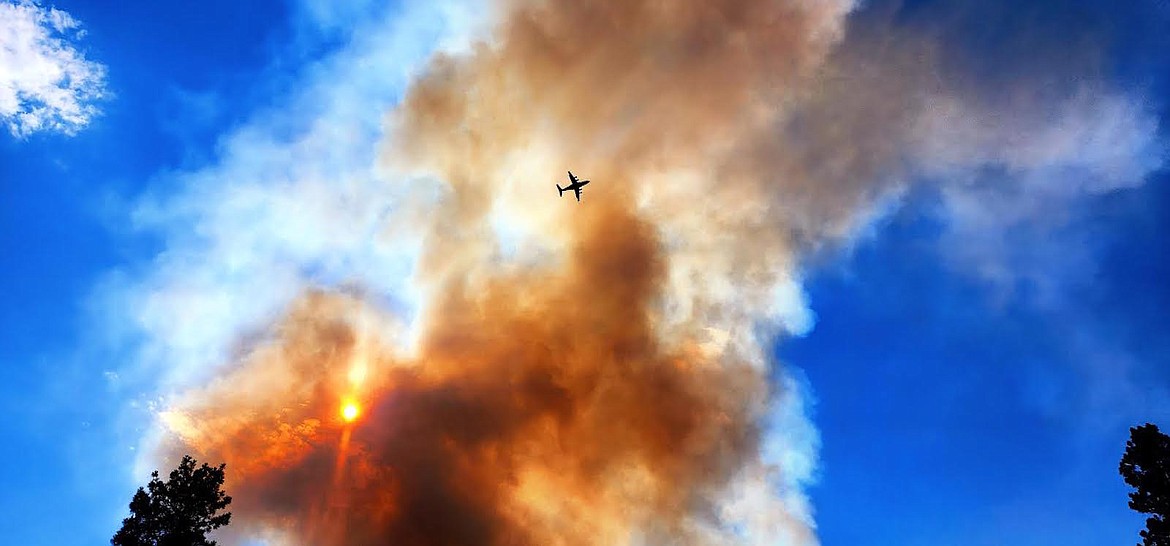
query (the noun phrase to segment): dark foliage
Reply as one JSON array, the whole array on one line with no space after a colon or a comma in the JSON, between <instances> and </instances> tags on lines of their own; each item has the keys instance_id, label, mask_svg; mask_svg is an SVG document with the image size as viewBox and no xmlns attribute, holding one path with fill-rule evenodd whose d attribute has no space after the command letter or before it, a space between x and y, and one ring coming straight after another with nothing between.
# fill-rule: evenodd
<instances>
[{"instance_id":1,"label":"dark foliage","mask_svg":"<svg viewBox=\"0 0 1170 546\"><path fill-rule=\"evenodd\" d=\"M1129 494L1129 507L1139 512L1152 515L1146 520L1147 528L1141 532L1142 546L1170 546L1170 437L1159 431L1158 426L1148 424L1130 429L1131 436L1120 464L1120 472L1126 483L1137 490Z\"/></svg>"},{"instance_id":2,"label":"dark foliage","mask_svg":"<svg viewBox=\"0 0 1170 546\"><path fill-rule=\"evenodd\" d=\"M225 464L215 468L204 464L197 468L195 459L186 455L165 482L159 479L158 471L151 472L152 478L145 489L139 488L130 503L131 516L124 519L122 527L111 540L113 546L216 546L216 542L206 539L207 532L229 524L231 513L219 513L231 503L231 498L222 491Z\"/></svg>"}]
</instances>

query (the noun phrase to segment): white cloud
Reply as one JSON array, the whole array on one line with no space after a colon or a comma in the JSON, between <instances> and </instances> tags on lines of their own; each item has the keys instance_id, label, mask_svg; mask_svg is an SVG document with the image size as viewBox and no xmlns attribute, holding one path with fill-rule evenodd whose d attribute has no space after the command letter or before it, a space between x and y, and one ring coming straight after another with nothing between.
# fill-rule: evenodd
<instances>
[{"instance_id":1,"label":"white cloud","mask_svg":"<svg viewBox=\"0 0 1170 546\"><path fill-rule=\"evenodd\" d=\"M929 103L916 128L918 172L938 184L938 216L945 224L938 240L940 257L954 270L986 285L993 305L1022 305L1047 317L1054 338L1062 339L1063 352L1074 356L1066 364L1020 363L1030 383L1025 397L1050 418L1064 418L1084 434L1110 434L1134 415L1167 412L1160 399L1166 393L1156 383L1140 379L1158 364L1143 361L1097 315L1085 299L1099 279L1101 257L1111 241L1101 235L1100 206L1104 196L1139 189L1166 167L1168 149L1154 103L1141 93L1086 80L1054 97L1011 104L964 101L939 97ZM1020 96L1042 95L1033 89Z\"/></svg>"},{"instance_id":2,"label":"white cloud","mask_svg":"<svg viewBox=\"0 0 1170 546\"><path fill-rule=\"evenodd\" d=\"M106 94L104 84L105 66L86 59L73 43L85 36L80 24L66 12L52 8L45 8L30 0L0 2L0 118L13 136L21 138L40 131L53 131L73 135L99 113L93 102Z\"/></svg>"},{"instance_id":3,"label":"white cloud","mask_svg":"<svg viewBox=\"0 0 1170 546\"><path fill-rule=\"evenodd\" d=\"M1086 86L1058 100L1030 103L1023 107L998 106L996 112L945 100L933 102L919 127L919 152L925 176L940 179L941 206L948 226L941 239L947 259L964 271L986 281L1009 297L1022 282L1033 292L1034 302L1047 306L1060 303L1068 286L1092 278L1097 255L1091 241L1060 234L1079 221L1094 197L1142 186L1150 176L1164 166L1167 148L1159 132L1157 117L1143 95Z\"/></svg>"}]
</instances>

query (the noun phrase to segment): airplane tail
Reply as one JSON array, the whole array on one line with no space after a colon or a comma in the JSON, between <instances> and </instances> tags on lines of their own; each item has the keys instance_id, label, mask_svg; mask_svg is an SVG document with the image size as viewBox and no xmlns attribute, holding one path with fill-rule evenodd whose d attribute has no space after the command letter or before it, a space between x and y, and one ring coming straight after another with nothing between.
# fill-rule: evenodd
<instances>
[{"instance_id":1,"label":"airplane tail","mask_svg":"<svg viewBox=\"0 0 1170 546\"><path fill-rule=\"evenodd\" d=\"M563 192L568 188L563 188L558 185L556 185L557 188L559 193L557 194L559 195L563 195Z\"/></svg>"}]
</instances>

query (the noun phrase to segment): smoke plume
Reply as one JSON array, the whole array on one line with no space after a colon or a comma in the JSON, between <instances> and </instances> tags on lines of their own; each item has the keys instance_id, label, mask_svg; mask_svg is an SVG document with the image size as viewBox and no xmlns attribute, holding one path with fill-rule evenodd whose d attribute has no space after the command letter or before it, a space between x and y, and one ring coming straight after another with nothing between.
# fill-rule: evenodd
<instances>
[{"instance_id":1,"label":"smoke plume","mask_svg":"<svg viewBox=\"0 0 1170 546\"><path fill-rule=\"evenodd\" d=\"M376 176L309 226L327 227L360 221L368 201L393 196L392 212L374 221L370 245L417 248L409 288L418 304L415 318L402 318L374 278L340 268L352 285L307 284L271 323L234 333L233 351L212 379L169 399L162 452L227 462L235 537L264 536L273 544L815 544L811 514L799 487L810 473L799 392L785 372L772 369L767 350L774 336L807 331L813 322L800 289L801 259L822 247L846 245L911 185L1004 164L1044 188L1045 173L1084 160L1075 144L1047 148L1043 131L1019 145L1020 128L1097 126L1089 111L1113 96L1094 87L1035 102L1006 103L945 75L932 43L919 35L862 33L846 38L849 0L500 1L489 33L464 51L437 53L413 79L403 100L389 112L362 112L386 125ZM1124 142L1121 151L1087 167L1140 177L1145 143ZM261 196L313 200L331 191L315 181L265 188ZM579 204L550 191L568 169L591 181ZM1118 133L1148 135L1140 109L1133 109L1136 128ZM346 403L360 409L352 423L341 416ZM787 430L772 430L776 418L797 423ZM249 230L222 229L225 242ZM200 194L200 203L233 201Z\"/></svg>"}]
</instances>

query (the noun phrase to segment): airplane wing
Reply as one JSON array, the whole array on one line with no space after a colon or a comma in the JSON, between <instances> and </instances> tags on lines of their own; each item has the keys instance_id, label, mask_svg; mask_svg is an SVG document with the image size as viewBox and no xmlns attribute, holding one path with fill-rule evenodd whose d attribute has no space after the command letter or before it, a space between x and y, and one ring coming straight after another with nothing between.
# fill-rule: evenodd
<instances>
[{"instance_id":1,"label":"airplane wing","mask_svg":"<svg viewBox=\"0 0 1170 546\"><path fill-rule=\"evenodd\" d=\"M572 184L574 184L579 180L570 172L572 171L568 171L568 175L570 180Z\"/></svg>"},{"instance_id":2,"label":"airplane wing","mask_svg":"<svg viewBox=\"0 0 1170 546\"><path fill-rule=\"evenodd\" d=\"M576 198L579 203L580 201L581 193L581 189L582 188L578 187L574 189Z\"/></svg>"}]
</instances>

